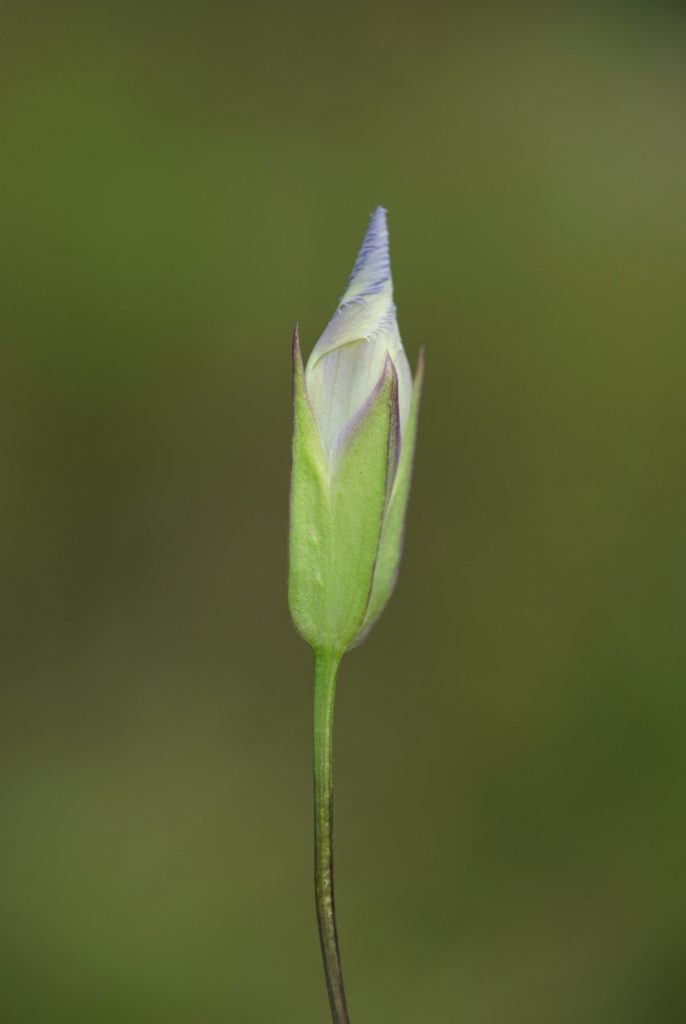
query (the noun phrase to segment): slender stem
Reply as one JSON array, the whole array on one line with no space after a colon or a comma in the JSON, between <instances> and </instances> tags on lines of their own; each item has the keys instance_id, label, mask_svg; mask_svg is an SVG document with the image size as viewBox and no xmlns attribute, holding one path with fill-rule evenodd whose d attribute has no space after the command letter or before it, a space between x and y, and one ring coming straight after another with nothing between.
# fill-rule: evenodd
<instances>
[{"instance_id":1,"label":"slender stem","mask_svg":"<svg viewBox=\"0 0 686 1024\"><path fill-rule=\"evenodd\" d=\"M320 940L333 1024L349 1024L336 927L333 880L333 718L336 678L340 655L331 651L320 650L315 652L314 725L314 793L315 815L315 894Z\"/></svg>"}]
</instances>

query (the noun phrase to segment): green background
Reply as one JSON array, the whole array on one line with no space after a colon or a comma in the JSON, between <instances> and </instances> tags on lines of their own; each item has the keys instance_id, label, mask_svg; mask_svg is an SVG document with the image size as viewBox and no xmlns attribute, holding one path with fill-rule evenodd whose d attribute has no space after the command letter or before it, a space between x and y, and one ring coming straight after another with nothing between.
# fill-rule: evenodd
<instances>
[{"instance_id":1,"label":"green background","mask_svg":"<svg viewBox=\"0 0 686 1024\"><path fill-rule=\"evenodd\" d=\"M256 1024L327 1021L311 890L310 654L291 627L286 604L291 329L299 318L306 354L332 314L374 206L388 207L399 322L411 363L426 345L427 374L404 564L396 596L367 642L342 663L336 730L337 893L342 948L353 1024L675 1024L686 1019L685 383L686 379L686 19L679 4L643 3L548 6L431 4L20 4L3 8L0 71L0 323L3 341L0 380L0 1018L8 1024Z\"/></svg>"}]
</instances>

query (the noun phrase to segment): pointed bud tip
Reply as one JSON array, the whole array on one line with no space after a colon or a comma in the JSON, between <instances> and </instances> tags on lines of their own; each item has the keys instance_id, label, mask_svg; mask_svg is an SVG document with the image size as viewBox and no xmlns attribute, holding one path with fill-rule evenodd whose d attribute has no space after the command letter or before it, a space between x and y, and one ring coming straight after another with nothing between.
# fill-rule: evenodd
<instances>
[{"instance_id":1,"label":"pointed bud tip","mask_svg":"<svg viewBox=\"0 0 686 1024\"><path fill-rule=\"evenodd\" d=\"M299 329L299 323L296 322L293 333L292 340L292 371L293 393L295 395L299 380L304 388L304 369L300 346Z\"/></svg>"},{"instance_id":2,"label":"pointed bud tip","mask_svg":"<svg viewBox=\"0 0 686 1024\"><path fill-rule=\"evenodd\" d=\"M397 369L391 355L387 352L385 357L381 380L382 386L390 377L390 394L393 401L397 401L399 384Z\"/></svg>"},{"instance_id":3,"label":"pointed bud tip","mask_svg":"<svg viewBox=\"0 0 686 1024\"><path fill-rule=\"evenodd\" d=\"M387 227L388 211L383 205L378 205L373 212L371 216L371 222L379 225L383 224Z\"/></svg>"},{"instance_id":4,"label":"pointed bud tip","mask_svg":"<svg viewBox=\"0 0 686 1024\"><path fill-rule=\"evenodd\" d=\"M418 355L417 363L416 376L420 378L423 378L425 370L425 346L421 346Z\"/></svg>"},{"instance_id":5,"label":"pointed bud tip","mask_svg":"<svg viewBox=\"0 0 686 1024\"><path fill-rule=\"evenodd\" d=\"M366 242L370 247L378 249L383 248L388 249L388 210L379 204L375 209L371 215L369 224L362 247L364 249Z\"/></svg>"},{"instance_id":6,"label":"pointed bud tip","mask_svg":"<svg viewBox=\"0 0 686 1024\"><path fill-rule=\"evenodd\" d=\"M372 215L353 269L344 298L351 298L355 295L375 293L381 290L390 278L390 260L387 212L384 207L378 206Z\"/></svg>"}]
</instances>

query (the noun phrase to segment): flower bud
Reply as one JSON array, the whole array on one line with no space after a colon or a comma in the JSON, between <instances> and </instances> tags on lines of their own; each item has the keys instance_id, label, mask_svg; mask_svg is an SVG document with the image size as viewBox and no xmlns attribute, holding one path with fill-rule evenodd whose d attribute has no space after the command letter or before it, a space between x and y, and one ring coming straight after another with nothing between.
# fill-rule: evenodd
<instances>
[{"instance_id":1,"label":"flower bud","mask_svg":"<svg viewBox=\"0 0 686 1024\"><path fill-rule=\"evenodd\" d=\"M422 359L413 385L410 367L400 339L393 296L385 209L376 209L345 292L334 315L303 369L297 327L294 338L294 423L290 537L289 605L297 628L313 647L341 653L362 639L385 606L393 588L399 564L406 507L408 499L422 375Z\"/></svg>"}]
</instances>

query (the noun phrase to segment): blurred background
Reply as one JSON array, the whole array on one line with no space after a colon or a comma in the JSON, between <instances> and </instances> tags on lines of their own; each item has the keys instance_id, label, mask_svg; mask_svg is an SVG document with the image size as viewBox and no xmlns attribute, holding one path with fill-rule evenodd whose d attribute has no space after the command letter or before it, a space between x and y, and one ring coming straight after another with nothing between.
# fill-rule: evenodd
<instances>
[{"instance_id":1,"label":"blurred background","mask_svg":"<svg viewBox=\"0 0 686 1024\"><path fill-rule=\"evenodd\" d=\"M307 353L337 305L374 206L388 207L399 321L411 363L426 345L427 377L403 572L395 597L367 643L344 660L336 709L337 893L344 964L354 1024L438 1021L477 1024L664 1024L686 1021L685 381L686 377L686 17L680 5L656 2L557 6L436 4L120 3L4 6L0 67L1 404L0 1015L7 1024L184 1024L324 1022L329 1018L313 913L310 762L311 656L290 623L286 602L291 330L298 317Z\"/></svg>"}]
</instances>

